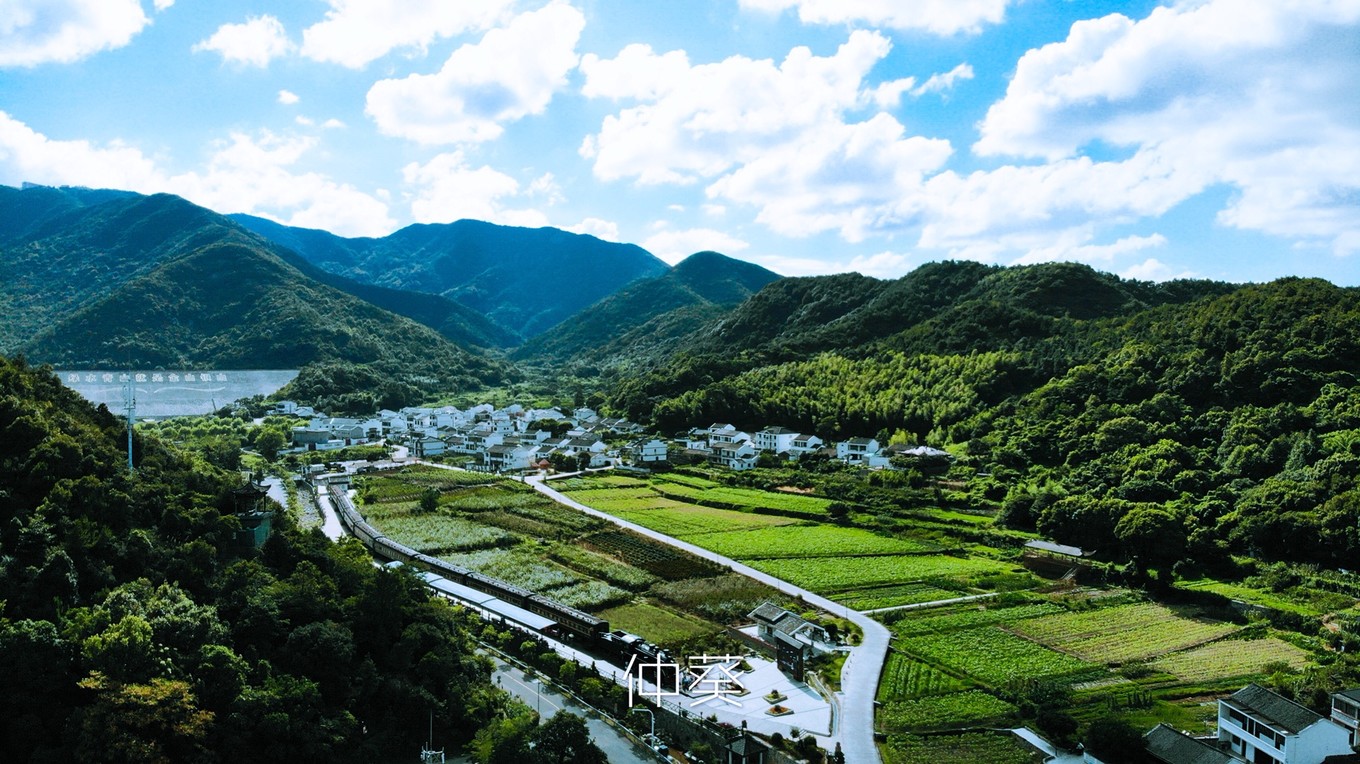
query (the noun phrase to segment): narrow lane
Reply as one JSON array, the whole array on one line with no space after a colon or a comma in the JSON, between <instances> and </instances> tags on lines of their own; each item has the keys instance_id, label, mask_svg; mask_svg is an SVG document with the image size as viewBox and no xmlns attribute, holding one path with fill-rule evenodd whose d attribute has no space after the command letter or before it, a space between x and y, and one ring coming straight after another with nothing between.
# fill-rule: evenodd
<instances>
[{"instance_id":1,"label":"narrow lane","mask_svg":"<svg viewBox=\"0 0 1360 764\"><path fill-rule=\"evenodd\" d=\"M890 633L884 625L860 612L709 550L621 519L582 504L549 487L541 476L529 476L524 481L542 494L564 505L688 552L764 583L786 594L798 597L833 614L842 615L857 625L863 633L862 643L851 650L842 671L839 723L829 739L828 748L839 742L847 761L857 764L882 761L873 737L874 700L888 649Z\"/></svg>"},{"instance_id":2,"label":"narrow lane","mask_svg":"<svg viewBox=\"0 0 1360 764\"><path fill-rule=\"evenodd\" d=\"M521 670L498 659L493 659L496 663L492 676L497 685L536 710L543 721L564 710L585 718L588 731L595 742L605 753L610 764L656 764L661 758L620 729L606 722L590 709L557 691L550 685L527 675Z\"/></svg>"}]
</instances>

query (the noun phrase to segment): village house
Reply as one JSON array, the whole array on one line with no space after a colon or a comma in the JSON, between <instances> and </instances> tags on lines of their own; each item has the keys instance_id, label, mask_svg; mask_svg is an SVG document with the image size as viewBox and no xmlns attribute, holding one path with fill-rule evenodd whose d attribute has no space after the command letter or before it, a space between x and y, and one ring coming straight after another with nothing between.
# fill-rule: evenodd
<instances>
[{"instance_id":1,"label":"village house","mask_svg":"<svg viewBox=\"0 0 1360 764\"><path fill-rule=\"evenodd\" d=\"M655 438L650 439L640 439L629 444L625 450L626 458L633 463L638 464L653 463L667 461L668 457L668 447L665 441Z\"/></svg>"},{"instance_id":2,"label":"village house","mask_svg":"<svg viewBox=\"0 0 1360 764\"><path fill-rule=\"evenodd\" d=\"M836 443L836 454L838 459L852 465L863 464L872 456L877 455L881 447L877 440L870 438L857 437Z\"/></svg>"},{"instance_id":3,"label":"village house","mask_svg":"<svg viewBox=\"0 0 1360 764\"><path fill-rule=\"evenodd\" d=\"M824 445L824 441L816 435L798 434L791 441L788 450L790 456L795 458L804 454L811 453L820 450Z\"/></svg>"},{"instance_id":4,"label":"village house","mask_svg":"<svg viewBox=\"0 0 1360 764\"><path fill-rule=\"evenodd\" d=\"M753 445L747 439L733 443L714 443L707 457L708 461L713 464L737 471L749 470L754 468L757 456L757 452Z\"/></svg>"},{"instance_id":5,"label":"village house","mask_svg":"<svg viewBox=\"0 0 1360 764\"><path fill-rule=\"evenodd\" d=\"M1321 764L1328 757L1351 753L1351 730L1259 685L1249 684L1245 688L1218 702L1218 739L1221 747L1242 760L1253 763L1304 764Z\"/></svg>"},{"instance_id":6,"label":"village house","mask_svg":"<svg viewBox=\"0 0 1360 764\"><path fill-rule=\"evenodd\" d=\"M1334 694L1332 698L1331 715L1331 720L1349 730L1351 735L1351 743L1353 747L1360 746L1360 688L1356 688Z\"/></svg>"},{"instance_id":7,"label":"village house","mask_svg":"<svg viewBox=\"0 0 1360 764\"><path fill-rule=\"evenodd\" d=\"M771 426L756 432L753 437L753 445L758 452L771 452L777 454L787 454L790 450L795 439L800 437L800 433L778 426Z\"/></svg>"},{"instance_id":8,"label":"village house","mask_svg":"<svg viewBox=\"0 0 1360 764\"><path fill-rule=\"evenodd\" d=\"M805 661L819 653L830 651L834 646L828 634L824 628L766 600L748 615L757 625L757 636L776 648L776 663L781 670L802 682Z\"/></svg>"}]
</instances>

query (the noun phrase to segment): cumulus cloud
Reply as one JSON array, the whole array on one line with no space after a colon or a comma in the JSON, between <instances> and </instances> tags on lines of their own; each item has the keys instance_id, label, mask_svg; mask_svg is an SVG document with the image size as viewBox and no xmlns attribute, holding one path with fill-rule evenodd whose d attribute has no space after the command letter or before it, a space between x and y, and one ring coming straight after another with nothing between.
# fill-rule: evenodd
<instances>
[{"instance_id":1,"label":"cumulus cloud","mask_svg":"<svg viewBox=\"0 0 1360 764\"><path fill-rule=\"evenodd\" d=\"M277 97L278 103L285 105L292 105L298 103L300 98L294 93L285 89L279 91Z\"/></svg>"},{"instance_id":2,"label":"cumulus cloud","mask_svg":"<svg viewBox=\"0 0 1360 764\"><path fill-rule=\"evenodd\" d=\"M293 47L287 36L283 25L276 17L266 15L249 18L246 22L238 24L226 24L218 28L214 34L193 46L193 52L210 51L220 54L225 62L264 68L273 59L287 54Z\"/></svg>"},{"instance_id":3,"label":"cumulus cloud","mask_svg":"<svg viewBox=\"0 0 1360 764\"><path fill-rule=\"evenodd\" d=\"M574 233L591 235L604 241L617 242L621 241L618 224L612 221L608 221L598 218L588 217L576 225L563 229Z\"/></svg>"},{"instance_id":4,"label":"cumulus cloud","mask_svg":"<svg viewBox=\"0 0 1360 764\"><path fill-rule=\"evenodd\" d=\"M1178 270L1167 265L1155 258L1149 258L1138 264L1129 267L1118 273L1122 278L1149 281L1165 281L1173 279L1195 278L1197 274L1192 271L1184 270Z\"/></svg>"},{"instance_id":5,"label":"cumulus cloud","mask_svg":"<svg viewBox=\"0 0 1360 764\"><path fill-rule=\"evenodd\" d=\"M411 216L420 223L446 223L461 219L476 219L508 225L539 227L549 225L546 216L535 209L509 208L504 202L522 196L520 183L512 177L488 166L470 167L462 150L438 154L424 164L412 163L403 168L403 180L412 189Z\"/></svg>"},{"instance_id":6,"label":"cumulus cloud","mask_svg":"<svg viewBox=\"0 0 1360 764\"><path fill-rule=\"evenodd\" d=\"M1220 224L1318 243L1341 255L1360 251L1360 124L1353 84L1360 70L1351 41L1360 18L1360 2L1313 0L1285 5L1265 0L1213 0L1158 8L1138 22L1117 14L1074 24L1066 40L1029 51L1021 59L1005 96L988 110L973 150L984 156L1017 156L1063 163L1097 145L1124 151L1128 158L1088 164L1089 173L1122 178L1121 186L1103 193L1122 198L1114 204L1134 212L1167 208L1215 184L1231 187L1236 193L1217 217Z\"/></svg>"},{"instance_id":7,"label":"cumulus cloud","mask_svg":"<svg viewBox=\"0 0 1360 764\"><path fill-rule=\"evenodd\" d=\"M945 36L963 33L978 33L985 24L1000 24L1011 0L739 0L742 8L777 13L796 7L801 22L808 24L841 24L864 23L907 31L919 31Z\"/></svg>"},{"instance_id":8,"label":"cumulus cloud","mask_svg":"<svg viewBox=\"0 0 1360 764\"><path fill-rule=\"evenodd\" d=\"M681 230L672 230L663 228L643 241L641 246L667 263L674 265L692 254L702 251L714 251L729 255L747 249L750 243L724 232L705 228L697 228Z\"/></svg>"},{"instance_id":9,"label":"cumulus cloud","mask_svg":"<svg viewBox=\"0 0 1360 764\"><path fill-rule=\"evenodd\" d=\"M0 67L30 67L46 63L69 63L88 57L101 51L123 47L150 22L138 0L1 0L0 9Z\"/></svg>"},{"instance_id":10,"label":"cumulus cloud","mask_svg":"<svg viewBox=\"0 0 1360 764\"><path fill-rule=\"evenodd\" d=\"M302 54L315 60L335 63L351 68L360 68L396 49L412 49L421 54L436 40L491 27L512 4L514 0L461 0L452 3L445 0L325 0L331 6L324 20L303 30Z\"/></svg>"},{"instance_id":11,"label":"cumulus cloud","mask_svg":"<svg viewBox=\"0 0 1360 764\"><path fill-rule=\"evenodd\" d=\"M396 223L388 216L386 205L366 193L317 173L297 171L293 168L315 145L312 140L277 136L265 131L253 136L239 132L215 146L205 168L172 175L136 148L115 142L99 146L83 140L52 140L0 111L0 181L13 185L26 181L55 185L77 185L134 190L144 193L170 192L220 212L243 212L267 217L292 225L326 229L344 235L380 235L390 232Z\"/></svg>"},{"instance_id":12,"label":"cumulus cloud","mask_svg":"<svg viewBox=\"0 0 1360 764\"><path fill-rule=\"evenodd\" d=\"M496 139L503 131L503 124L545 111L555 92L567 84L567 75L579 63L575 47L586 21L580 11L563 2L554 2L539 10L519 15L505 27L488 31L479 43L464 45L453 52L438 73L377 81L368 92L366 110L382 133L428 144L473 143Z\"/></svg>"},{"instance_id":13,"label":"cumulus cloud","mask_svg":"<svg viewBox=\"0 0 1360 764\"><path fill-rule=\"evenodd\" d=\"M888 251L870 255L855 256L847 265L845 270L854 271L866 276L884 279L896 279L906 274L916 264L913 258L905 254Z\"/></svg>"},{"instance_id":14,"label":"cumulus cloud","mask_svg":"<svg viewBox=\"0 0 1360 764\"><path fill-rule=\"evenodd\" d=\"M848 121L847 115L870 103L887 99L880 87L866 84L868 73L892 49L888 39L875 32L857 31L831 56L819 57L803 46L792 50L781 64L735 56L718 63L690 65L683 51L658 55L643 46L631 46L610 62L590 57L582 62L586 94L640 102L606 117L599 132L584 140L580 154L593 161L594 176L607 181L631 178L642 184L706 182L705 192L712 204L732 203L759 207L758 220L778 232L797 237L835 229L847 240L860 240L871 231L894 228L901 220L900 199L918 197L923 175L939 168L952 152L947 141L908 136L896 118L881 112L860 123Z\"/></svg>"},{"instance_id":15,"label":"cumulus cloud","mask_svg":"<svg viewBox=\"0 0 1360 764\"><path fill-rule=\"evenodd\" d=\"M173 6L175 0L154 0L154 6L157 11L163 11Z\"/></svg>"}]
</instances>

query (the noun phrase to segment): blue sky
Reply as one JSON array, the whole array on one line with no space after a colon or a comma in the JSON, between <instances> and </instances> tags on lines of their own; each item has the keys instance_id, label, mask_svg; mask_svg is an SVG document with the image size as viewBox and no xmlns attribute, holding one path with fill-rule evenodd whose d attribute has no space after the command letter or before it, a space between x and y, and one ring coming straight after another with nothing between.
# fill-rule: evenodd
<instances>
[{"instance_id":1,"label":"blue sky","mask_svg":"<svg viewBox=\"0 0 1360 764\"><path fill-rule=\"evenodd\" d=\"M1299 274L1360 283L1360 0L1203 0L1179 3L1019 0L327 0L286 2L177 0L0 0L0 180L172 192L220 212L245 212L347 235L382 235L412 223L474 218L512 225L549 225L642 245L670 262L709 248L793 275L855 271L895 278L926 261L963 258L1003 264L1071 260L1135 278L1204 277L1249 282Z\"/></svg>"}]
</instances>

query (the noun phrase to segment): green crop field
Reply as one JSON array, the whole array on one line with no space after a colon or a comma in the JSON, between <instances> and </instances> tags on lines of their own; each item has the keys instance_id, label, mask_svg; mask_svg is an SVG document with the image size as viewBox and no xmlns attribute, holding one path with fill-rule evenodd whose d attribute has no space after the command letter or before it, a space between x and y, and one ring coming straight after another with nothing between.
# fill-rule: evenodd
<instances>
[{"instance_id":1,"label":"green crop field","mask_svg":"<svg viewBox=\"0 0 1360 764\"><path fill-rule=\"evenodd\" d=\"M941 588L920 582L907 583L868 587L843 591L837 594L837 600L854 609L867 610L943 600L960 596L959 592Z\"/></svg>"},{"instance_id":2,"label":"green crop field","mask_svg":"<svg viewBox=\"0 0 1360 764\"><path fill-rule=\"evenodd\" d=\"M884 666L877 697L880 702L898 701L954 692L966 689L968 683L900 652L890 652Z\"/></svg>"},{"instance_id":3,"label":"green crop field","mask_svg":"<svg viewBox=\"0 0 1360 764\"><path fill-rule=\"evenodd\" d=\"M657 508L634 511L620 510L605 510L619 518L672 536L685 538L701 545L707 545L698 539L707 534L719 534L789 525L799 521L781 516L763 515L691 505L678 505L674 508Z\"/></svg>"},{"instance_id":4,"label":"green crop field","mask_svg":"<svg viewBox=\"0 0 1360 764\"><path fill-rule=\"evenodd\" d=\"M1046 758L1008 732L969 732L960 734L924 735L890 735L883 749L884 764L1040 764Z\"/></svg>"},{"instance_id":5,"label":"green crop field","mask_svg":"<svg viewBox=\"0 0 1360 764\"><path fill-rule=\"evenodd\" d=\"M1307 651L1276 638L1265 638L1252 640L1224 640L1165 656L1150 664L1153 668L1173 675L1182 681L1196 683L1227 678L1245 678L1265 673L1263 669L1268 663L1281 662L1294 669L1300 669L1311 663L1311 657Z\"/></svg>"},{"instance_id":6,"label":"green crop field","mask_svg":"<svg viewBox=\"0 0 1360 764\"><path fill-rule=\"evenodd\" d=\"M968 727L1004 719L1014 714L1016 710L1014 706L982 691L974 690L911 700L886 703L880 711L878 722L883 731L896 732Z\"/></svg>"},{"instance_id":7,"label":"green crop field","mask_svg":"<svg viewBox=\"0 0 1360 764\"><path fill-rule=\"evenodd\" d=\"M979 604L953 606L949 610L913 613L894 622L891 627L894 633L900 636L908 636L955 631L962 629L1004 623L1056 613L1067 612L1061 607L1052 603L1034 603L1007 607L991 605L982 600Z\"/></svg>"},{"instance_id":8,"label":"green crop field","mask_svg":"<svg viewBox=\"0 0 1360 764\"><path fill-rule=\"evenodd\" d=\"M591 580L561 586L544 592L545 595L558 602L587 611L593 611L626 603L634 596L628 592L598 580Z\"/></svg>"},{"instance_id":9,"label":"green crop field","mask_svg":"<svg viewBox=\"0 0 1360 764\"><path fill-rule=\"evenodd\" d=\"M1046 616L1012 624L1013 631L1055 648L1091 661L1113 664L1146 659L1186 648L1231 634L1240 627L1220 621L1187 617L1163 605L1148 602Z\"/></svg>"},{"instance_id":10,"label":"green crop field","mask_svg":"<svg viewBox=\"0 0 1360 764\"><path fill-rule=\"evenodd\" d=\"M1067 677L1099 670L1097 666L1074 657L1060 653L1004 631L997 627L982 627L937 635L923 635L914 637L901 643L900 648L929 662L948 667L992 686L1000 686L1019 680Z\"/></svg>"},{"instance_id":11,"label":"green crop field","mask_svg":"<svg viewBox=\"0 0 1360 764\"><path fill-rule=\"evenodd\" d=\"M422 552L437 556L450 552L465 551L510 545L518 541L514 535L497 528L489 527L457 518L437 514L394 516L383 519L381 525L382 532L398 542Z\"/></svg>"},{"instance_id":12,"label":"green crop field","mask_svg":"<svg viewBox=\"0 0 1360 764\"><path fill-rule=\"evenodd\" d=\"M696 638L715 633L717 629L715 625L690 617L684 616L654 605L643 603L632 603L604 610L599 615L610 622L611 628L648 635L651 640L663 646L679 644Z\"/></svg>"},{"instance_id":13,"label":"green crop field","mask_svg":"<svg viewBox=\"0 0 1360 764\"><path fill-rule=\"evenodd\" d=\"M855 557L897 555L940 551L938 546L906 538L895 538L876 534L862 529L823 525L813 526L789 526L715 535L702 535L690 536L684 539L731 558L745 560L787 558ZM873 564L866 560L862 564Z\"/></svg>"},{"instance_id":14,"label":"green crop field","mask_svg":"<svg viewBox=\"0 0 1360 764\"><path fill-rule=\"evenodd\" d=\"M581 576L558 565L543 560L532 552L514 549L493 549L472 552L440 555L453 564L476 570L501 580L536 592L578 583L584 580Z\"/></svg>"},{"instance_id":15,"label":"green crop field","mask_svg":"<svg viewBox=\"0 0 1360 764\"><path fill-rule=\"evenodd\" d=\"M899 555L850 560L840 558L786 559L752 560L752 567L818 593L828 593L871 586L935 579L964 582L975 577L1010 572L1012 565L981 558L965 558L942 555Z\"/></svg>"}]
</instances>

